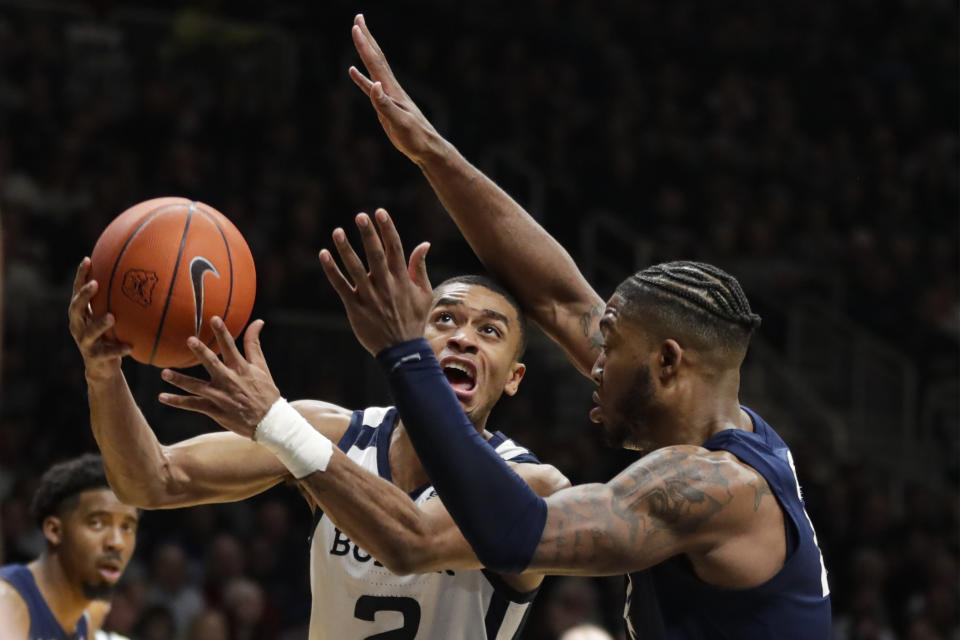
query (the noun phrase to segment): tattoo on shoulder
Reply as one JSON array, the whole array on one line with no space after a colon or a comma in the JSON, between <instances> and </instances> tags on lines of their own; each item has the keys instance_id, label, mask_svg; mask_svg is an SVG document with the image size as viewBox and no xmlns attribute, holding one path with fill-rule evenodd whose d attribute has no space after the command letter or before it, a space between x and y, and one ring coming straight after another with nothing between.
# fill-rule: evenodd
<instances>
[{"instance_id":1,"label":"tattoo on shoulder","mask_svg":"<svg viewBox=\"0 0 960 640\"><path fill-rule=\"evenodd\" d=\"M763 497L766 495L773 495L771 488L765 479L759 475L753 480L747 482L747 485L753 489L754 493L754 501L753 506L754 512L758 511Z\"/></svg>"},{"instance_id":2,"label":"tattoo on shoulder","mask_svg":"<svg viewBox=\"0 0 960 640\"><path fill-rule=\"evenodd\" d=\"M603 303L597 303L591 307L579 317L580 326L584 336L588 338L590 342L591 349L598 351L602 345L602 336L598 327L594 324L594 320L602 316L605 306Z\"/></svg>"},{"instance_id":3,"label":"tattoo on shoulder","mask_svg":"<svg viewBox=\"0 0 960 640\"><path fill-rule=\"evenodd\" d=\"M731 479L724 475L724 464L718 460L672 451L662 453L659 460L651 460L637 465L633 471L624 474L615 491L613 507L615 513L628 524L635 523L638 518L646 519L648 513L652 518L652 527L669 528L682 533L695 531L725 507L734 497L731 487ZM647 503L647 508L640 509L641 503Z\"/></svg>"}]
</instances>

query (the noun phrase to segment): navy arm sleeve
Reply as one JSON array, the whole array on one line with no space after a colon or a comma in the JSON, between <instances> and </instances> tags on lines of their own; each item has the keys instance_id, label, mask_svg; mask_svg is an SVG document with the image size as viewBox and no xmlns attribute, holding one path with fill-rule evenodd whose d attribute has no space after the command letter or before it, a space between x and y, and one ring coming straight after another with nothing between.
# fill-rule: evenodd
<instances>
[{"instance_id":1,"label":"navy arm sleeve","mask_svg":"<svg viewBox=\"0 0 960 640\"><path fill-rule=\"evenodd\" d=\"M485 567L500 573L520 573L527 567L541 538L546 519L547 505L503 460L483 439L465 414L426 340L418 339L391 346L376 356L387 374L397 408L427 475L456 523Z\"/></svg>"}]
</instances>

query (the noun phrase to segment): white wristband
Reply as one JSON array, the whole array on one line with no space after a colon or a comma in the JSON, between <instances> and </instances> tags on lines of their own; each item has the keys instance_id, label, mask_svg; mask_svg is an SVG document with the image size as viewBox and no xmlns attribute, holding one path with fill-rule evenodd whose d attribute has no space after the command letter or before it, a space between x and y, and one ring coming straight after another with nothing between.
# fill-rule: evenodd
<instances>
[{"instance_id":1,"label":"white wristband","mask_svg":"<svg viewBox=\"0 0 960 640\"><path fill-rule=\"evenodd\" d=\"M300 479L316 471L325 471L333 454L333 443L318 431L296 410L282 397L275 401L254 432L253 439L270 451L285 465L295 478Z\"/></svg>"}]
</instances>

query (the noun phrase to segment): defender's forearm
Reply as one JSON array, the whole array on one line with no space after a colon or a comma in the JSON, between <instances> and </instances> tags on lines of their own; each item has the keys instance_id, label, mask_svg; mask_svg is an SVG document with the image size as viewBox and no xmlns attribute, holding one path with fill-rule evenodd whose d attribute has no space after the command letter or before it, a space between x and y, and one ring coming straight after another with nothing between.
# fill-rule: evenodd
<instances>
[{"instance_id":1,"label":"defender's forearm","mask_svg":"<svg viewBox=\"0 0 960 640\"><path fill-rule=\"evenodd\" d=\"M417 163L437 195L478 257L491 272L510 289L530 316L565 349L578 367L587 372L596 357L591 341L591 325L599 316L602 300L587 282L567 251L519 204L484 174L470 163L447 141L441 140ZM583 330L577 326L583 317Z\"/></svg>"}]
</instances>

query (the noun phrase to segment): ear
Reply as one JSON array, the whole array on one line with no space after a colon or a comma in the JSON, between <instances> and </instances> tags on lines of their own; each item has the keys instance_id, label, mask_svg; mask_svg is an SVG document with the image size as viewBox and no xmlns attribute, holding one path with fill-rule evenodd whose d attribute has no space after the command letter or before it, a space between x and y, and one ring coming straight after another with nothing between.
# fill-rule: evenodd
<instances>
[{"instance_id":1,"label":"ear","mask_svg":"<svg viewBox=\"0 0 960 640\"><path fill-rule=\"evenodd\" d=\"M662 342L658 351L656 365L661 385L665 387L670 386L676 379L678 375L680 366L684 359L684 350L675 339L667 339Z\"/></svg>"},{"instance_id":2,"label":"ear","mask_svg":"<svg viewBox=\"0 0 960 640\"><path fill-rule=\"evenodd\" d=\"M63 538L63 522L58 516L49 516L44 519L42 526L42 530L45 538L50 545L55 547L61 545Z\"/></svg>"},{"instance_id":3,"label":"ear","mask_svg":"<svg viewBox=\"0 0 960 640\"><path fill-rule=\"evenodd\" d=\"M526 368L525 364L517 362L513 365L508 379L504 387L504 391L507 395L512 396L516 394L520 383L525 374Z\"/></svg>"}]
</instances>

